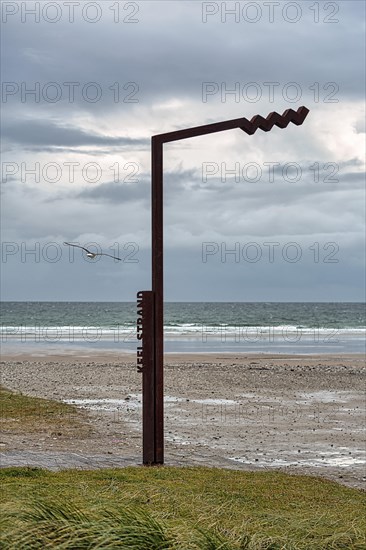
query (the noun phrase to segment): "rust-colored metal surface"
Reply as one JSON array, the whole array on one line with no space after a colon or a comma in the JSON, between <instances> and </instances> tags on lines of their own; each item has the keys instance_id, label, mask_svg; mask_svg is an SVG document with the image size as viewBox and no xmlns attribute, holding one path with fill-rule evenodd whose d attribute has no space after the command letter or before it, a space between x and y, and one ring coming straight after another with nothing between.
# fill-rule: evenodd
<instances>
[{"instance_id":1,"label":"rust-colored metal surface","mask_svg":"<svg viewBox=\"0 0 366 550\"><path fill-rule=\"evenodd\" d=\"M282 128L286 128L290 122L298 126L302 124L310 111L306 107L302 106L296 112L292 109L287 110L281 115L276 112L272 112L265 118L259 115L252 117L251 121L244 117L227 121L180 130L154 136L152 139L164 143L195 137L228 130L238 128L250 135L254 134L258 128L267 132L275 126Z\"/></svg>"},{"instance_id":2,"label":"rust-colored metal surface","mask_svg":"<svg viewBox=\"0 0 366 550\"><path fill-rule=\"evenodd\" d=\"M154 351L154 391L155 413L155 432L154 436L155 464L164 464L164 398L163 391L164 383L163 360L164 348L163 291L163 144L160 139L152 138L152 248L152 290L155 296L154 327L155 350Z\"/></svg>"},{"instance_id":3,"label":"rust-colored metal surface","mask_svg":"<svg viewBox=\"0 0 366 550\"><path fill-rule=\"evenodd\" d=\"M155 361L154 352L155 344L154 331L154 293L151 291L140 291L137 295L137 337L139 344L137 348L137 371L142 374L142 399L143 421L143 463L148 465L156 463L155 448L155 435L156 431L155 422L155 396L154 365Z\"/></svg>"},{"instance_id":4,"label":"rust-colored metal surface","mask_svg":"<svg viewBox=\"0 0 366 550\"><path fill-rule=\"evenodd\" d=\"M146 298L146 302L152 300L146 308L149 312L148 321L144 328L146 332L143 339L143 405L144 409L143 418L143 460L145 464L164 464L164 375L163 371L164 359L164 324L163 305L164 301L163 286L163 147L164 143L210 134L237 128L242 130L249 135L253 135L258 129L268 132L275 126L284 129L291 123L298 126L302 124L310 111L303 106L295 110L289 108L281 115L276 112L272 112L265 118L259 115L254 116L251 120L241 118L160 134L153 136L151 141L152 161L151 167L152 177L152 297ZM149 352L145 363L145 345ZM143 295L150 293L144 290ZM145 372L145 364L148 366Z\"/></svg>"}]
</instances>

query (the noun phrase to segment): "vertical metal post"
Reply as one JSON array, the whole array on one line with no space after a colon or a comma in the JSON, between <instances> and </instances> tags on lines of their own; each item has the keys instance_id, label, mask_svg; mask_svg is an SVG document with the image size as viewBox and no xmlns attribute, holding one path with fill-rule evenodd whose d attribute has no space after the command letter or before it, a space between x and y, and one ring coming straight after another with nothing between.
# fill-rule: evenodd
<instances>
[{"instance_id":1,"label":"vertical metal post","mask_svg":"<svg viewBox=\"0 0 366 550\"><path fill-rule=\"evenodd\" d=\"M163 291L163 143L158 137L154 136L151 143L152 159L152 274L152 289L155 301L154 308L154 340L155 344L154 359L154 384L155 406L154 446L155 454L154 462L157 464L164 464L164 391L163 386L164 382L163 373L164 348Z\"/></svg>"},{"instance_id":2,"label":"vertical metal post","mask_svg":"<svg viewBox=\"0 0 366 550\"><path fill-rule=\"evenodd\" d=\"M155 447L154 442L155 420L154 371L154 297L153 291L140 291L137 295L137 311L138 315L137 328L137 339L142 342L142 346L138 346L137 351L137 358L138 372L142 373L142 390L143 440L143 464L149 465L155 463Z\"/></svg>"},{"instance_id":3,"label":"vertical metal post","mask_svg":"<svg viewBox=\"0 0 366 550\"><path fill-rule=\"evenodd\" d=\"M310 110L303 106L296 111L288 109L281 116L276 112L271 112L265 119L258 114L249 121L245 117L166 133L153 136L151 141L152 203L152 291L146 291L146 298L150 305L148 307L149 312L148 319L145 324L145 336L148 358L142 361L148 366L143 381L144 406L143 433L144 463L153 464L164 464L164 392L163 363L164 359L163 262L163 144L171 142L238 128L251 136L259 129L268 132L275 126L285 128L291 123L298 126L302 124Z\"/></svg>"}]
</instances>

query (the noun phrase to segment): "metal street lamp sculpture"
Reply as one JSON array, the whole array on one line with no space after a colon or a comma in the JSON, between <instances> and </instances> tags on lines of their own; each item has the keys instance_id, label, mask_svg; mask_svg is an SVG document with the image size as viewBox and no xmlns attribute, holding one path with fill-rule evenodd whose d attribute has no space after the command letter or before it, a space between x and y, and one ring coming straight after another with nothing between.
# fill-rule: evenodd
<instances>
[{"instance_id":1,"label":"metal street lamp sculpture","mask_svg":"<svg viewBox=\"0 0 366 550\"><path fill-rule=\"evenodd\" d=\"M137 371L142 373L143 415L143 463L149 465L164 464L164 413L163 368L164 352L163 297L163 147L164 143L185 139L238 128L252 136L258 128L268 133L274 126L285 129L290 122L298 126L303 123L309 111L306 107L302 106L296 111L288 109L281 115L275 112L270 113L267 118L257 115L250 120L242 118L180 130L152 136L152 290L137 292L137 336L139 343L137 350Z\"/></svg>"}]
</instances>

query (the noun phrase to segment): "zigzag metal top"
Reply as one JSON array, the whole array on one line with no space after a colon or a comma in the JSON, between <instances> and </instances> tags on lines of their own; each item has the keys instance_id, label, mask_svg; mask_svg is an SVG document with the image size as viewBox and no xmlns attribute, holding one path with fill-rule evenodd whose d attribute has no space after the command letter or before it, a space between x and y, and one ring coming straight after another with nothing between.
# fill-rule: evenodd
<instances>
[{"instance_id":1,"label":"zigzag metal top","mask_svg":"<svg viewBox=\"0 0 366 550\"><path fill-rule=\"evenodd\" d=\"M288 109L281 115L276 112L272 112L265 118L260 115L254 116L250 121L244 117L227 121L206 125L175 131L163 134L159 134L152 137L153 140L162 143L168 142L209 134L232 129L239 128L249 135L253 135L258 128L266 132L270 131L275 126L282 128L286 128L290 122L298 126L303 123L309 111L305 106L300 106L298 110Z\"/></svg>"},{"instance_id":2,"label":"zigzag metal top","mask_svg":"<svg viewBox=\"0 0 366 550\"><path fill-rule=\"evenodd\" d=\"M303 123L310 110L303 106L296 111L292 109L286 110L281 116L276 112L271 112L265 119L260 115L256 115L249 121L244 118L245 123L240 128L245 132L250 135L254 134L258 128L266 132L270 131L273 127L275 125L282 129L287 127L290 122L298 126Z\"/></svg>"}]
</instances>

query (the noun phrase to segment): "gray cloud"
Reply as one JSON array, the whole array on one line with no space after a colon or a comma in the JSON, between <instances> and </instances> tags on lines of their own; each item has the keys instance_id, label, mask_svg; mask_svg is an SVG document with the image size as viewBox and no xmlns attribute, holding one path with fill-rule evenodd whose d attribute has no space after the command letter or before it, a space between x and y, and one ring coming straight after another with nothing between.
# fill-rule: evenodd
<instances>
[{"instance_id":1,"label":"gray cloud","mask_svg":"<svg viewBox=\"0 0 366 550\"><path fill-rule=\"evenodd\" d=\"M64 82L75 82L80 84L74 100L76 104L91 112L119 109L126 112L132 105L127 103L129 90L122 90L125 83L134 82L141 88L136 97L141 104L146 105L149 101L169 98L173 95L200 101L202 82L226 83L228 88L238 82L244 84L250 82L279 82L282 86L289 82L299 83L305 99L314 98L314 91L308 88L319 82L321 99L333 90L322 90L322 86L328 82L336 82L340 89L337 96L342 101L348 97L362 100L364 92L363 74L360 68L364 54L362 46L364 29L362 23L365 9L362 2L338 2L341 11L332 19L338 19L339 23L327 24L323 21L332 14L320 3L319 23L314 23L315 15L307 3L302 3L303 15L297 24L284 21L280 8L273 24L263 8L263 17L255 25L229 16L226 23L222 23L220 15L210 18L203 24L201 3L179 3L140 2L139 23L119 25L107 23L106 19L95 25L89 25L77 18L74 23L54 26L51 40L47 40L49 25L44 23L23 25L11 17L4 29L7 46L4 50L4 81L30 84L36 81L43 85L49 82L55 82L62 86ZM94 103L86 101L81 92L83 85L95 81L101 86L103 95L100 101ZM62 102L49 105L54 109L71 109L65 88ZM122 91L118 106L110 86L119 81ZM349 40L343 40L349 29L353 30ZM41 96L39 108L48 103ZM84 55L87 51L94 51L92 56ZM188 65L189 71L180 69Z\"/></svg>"},{"instance_id":2,"label":"gray cloud","mask_svg":"<svg viewBox=\"0 0 366 550\"><path fill-rule=\"evenodd\" d=\"M88 145L99 145L104 146L108 145L116 147L146 147L150 143L148 139L134 139L126 137L117 137L101 135L96 133L92 133L70 125L61 125L51 121L41 120L18 120L10 121L8 120L2 124L3 137L8 140L21 145L29 145L38 146L38 150L42 151L42 147L46 147L48 151L50 146L59 147L65 147L66 145L72 147Z\"/></svg>"},{"instance_id":3,"label":"gray cloud","mask_svg":"<svg viewBox=\"0 0 366 550\"><path fill-rule=\"evenodd\" d=\"M103 202L117 204L124 203L130 201L143 201L147 204L150 200L151 190L151 178L149 174L140 174L138 177L138 182L129 184L124 184L113 182L109 182L91 187L84 187L82 191L76 193L74 196L83 200L95 202ZM193 178L197 178L197 173L193 170L179 170L165 173L164 178L166 190L165 193L169 199L171 194L174 197L183 190L187 182L191 182Z\"/></svg>"},{"instance_id":4,"label":"gray cloud","mask_svg":"<svg viewBox=\"0 0 366 550\"><path fill-rule=\"evenodd\" d=\"M139 264L127 264L117 273L112 265L100 262L92 272L84 261L72 266L73 285L70 289L70 266L65 259L54 265L28 256L23 263L20 253L3 262L3 299L133 299L137 289L150 287L150 134L208 122L307 105L312 111L303 127L258 134L245 140L231 133L166 146L164 157L164 209L166 265L166 298L172 300L358 300L363 298L364 248L364 163L360 145L364 131L362 103L364 98L364 3L355 1L330 3L298 2L303 12L300 22L292 24L283 20L281 6L273 24L264 16L254 24L228 16L227 24L221 22L220 14L202 23L202 2L139 2L138 24L112 23L113 13L104 2L102 21L91 25L77 16L74 23L21 22L20 17L12 17L3 25L2 76L5 83L13 83L20 88L3 102L3 138L8 162L22 162L83 160L82 155L94 157L103 169L121 158L121 164L132 160L141 167L136 183L113 182L110 171L99 183L86 185L76 170L75 184L22 181L11 175L2 187L3 217L3 240L30 247L38 242L95 241L105 248L114 243L136 242L139 247ZM229 249L253 241L262 246L265 241L297 242L303 251L302 261L295 265L280 261L251 263L222 262L219 254L202 263L202 242L214 242ZM274 169L275 182L222 179L218 175L202 181L202 162L226 162L230 169L236 161L262 163L277 160L282 166ZM314 263L310 247L319 242L321 254L329 241L338 245L338 264ZM292 183L283 179L282 164L296 161L304 168L301 180ZM263 95L257 103L242 95L246 83L255 82ZM55 103L45 97L45 84L55 82L63 94ZM283 87L292 81L302 93L295 103L283 94ZM95 82L102 92L99 101L90 101L83 86ZM216 83L217 92L202 102L202 85L205 81ZM337 182L325 181L327 162L338 165ZM338 23L325 23L333 5L339 6ZM278 82L273 103L269 99L267 82ZM318 162L322 171L318 182L309 168ZM39 84L39 98L21 93ZM67 82L75 82L75 98L69 100ZM229 93L234 86L239 87L239 97ZM319 24L314 21L316 5L319 9ZM116 82L120 93L116 101Z\"/></svg>"}]
</instances>

